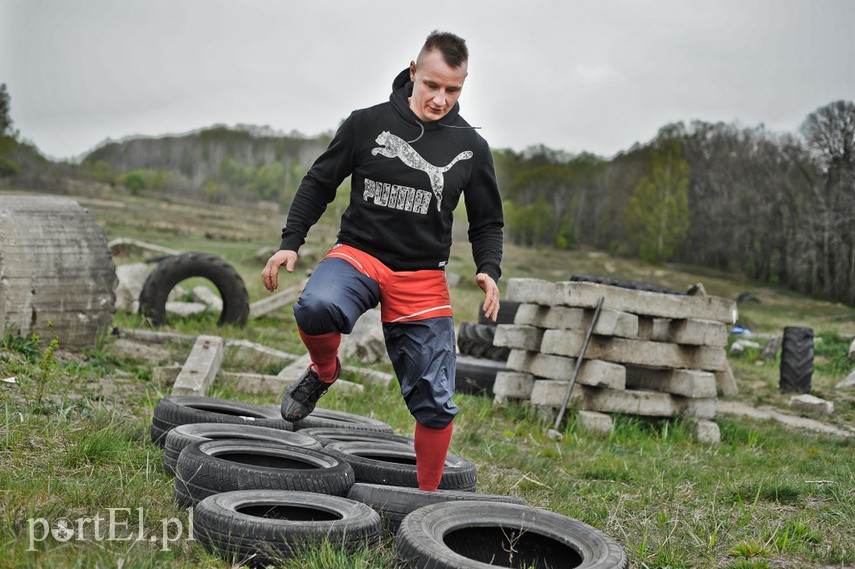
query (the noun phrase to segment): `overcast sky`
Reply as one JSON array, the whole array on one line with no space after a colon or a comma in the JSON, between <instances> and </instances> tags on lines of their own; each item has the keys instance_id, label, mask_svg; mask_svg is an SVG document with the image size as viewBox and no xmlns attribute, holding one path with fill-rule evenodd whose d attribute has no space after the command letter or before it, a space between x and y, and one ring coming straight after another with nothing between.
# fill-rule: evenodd
<instances>
[{"instance_id":1,"label":"overcast sky","mask_svg":"<svg viewBox=\"0 0 855 569\"><path fill-rule=\"evenodd\" d=\"M795 132L808 113L834 100L855 100L855 0L434 0L429 2L355 0L0 0L0 83L6 83L12 102L11 116L21 135L53 158L75 158L108 138L185 132L217 124L254 124L312 135L334 129L352 110L388 99L392 78L414 58L426 35L437 27L464 36L470 48L469 74L461 100L461 114L496 148L522 149L538 143L573 153L588 151L607 157L652 138L660 127L672 121L723 121L780 132Z\"/></svg>"}]
</instances>

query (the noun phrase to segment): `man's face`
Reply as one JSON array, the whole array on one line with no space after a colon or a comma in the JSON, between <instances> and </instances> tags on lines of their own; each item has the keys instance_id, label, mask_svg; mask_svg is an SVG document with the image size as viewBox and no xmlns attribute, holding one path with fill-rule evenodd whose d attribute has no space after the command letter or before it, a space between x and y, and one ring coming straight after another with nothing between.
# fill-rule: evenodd
<instances>
[{"instance_id":1,"label":"man's face","mask_svg":"<svg viewBox=\"0 0 855 569\"><path fill-rule=\"evenodd\" d=\"M460 96L467 73L467 62L463 63L460 67L454 68L447 64L438 50L433 50L421 55L417 63L411 61L410 72L411 79L414 83L412 95L409 100L409 106L421 120L427 122L439 120L449 112Z\"/></svg>"}]
</instances>

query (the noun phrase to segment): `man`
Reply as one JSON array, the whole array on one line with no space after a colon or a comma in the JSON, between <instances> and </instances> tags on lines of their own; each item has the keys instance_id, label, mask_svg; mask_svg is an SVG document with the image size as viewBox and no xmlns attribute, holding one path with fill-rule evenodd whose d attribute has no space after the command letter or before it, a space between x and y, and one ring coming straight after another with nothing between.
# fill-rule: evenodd
<instances>
[{"instance_id":1,"label":"man","mask_svg":"<svg viewBox=\"0 0 855 569\"><path fill-rule=\"evenodd\" d=\"M385 341L405 402L417 422L414 435L419 489L435 491L439 485L452 432L452 420L459 410L453 401L456 364L455 341L450 300L444 269L450 253L453 212L462 196L465 201L477 281L485 296L483 314L495 321L499 308L498 280L501 274L503 212L489 146L459 114L459 99L468 69L468 50L464 40L453 34L435 31L429 35L416 60L395 78L389 102L353 112L343 123L326 151L318 158L300 184L288 214L280 248L269 260L261 275L268 291L276 290L280 266L292 272L308 232L334 198L341 181L351 175L350 203L342 217L336 244L316 268L294 308L297 327L313 363L286 392L281 408L284 419L296 422L312 412L318 399L341 374L337 355L342 333L350 333L359 316L380 303Z\"/></svg>"}]
</instances>

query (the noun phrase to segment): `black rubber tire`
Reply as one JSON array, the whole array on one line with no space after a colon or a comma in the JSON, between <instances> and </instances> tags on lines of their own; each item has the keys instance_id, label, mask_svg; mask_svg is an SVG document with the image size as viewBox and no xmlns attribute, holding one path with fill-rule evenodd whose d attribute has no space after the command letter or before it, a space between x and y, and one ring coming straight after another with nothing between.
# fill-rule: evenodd
<instances>
[{"instance_id":1,"label":"black rubber tire","mask_svg":"<svg viewBox=\"0 0 855 569\"><path fill-rule=\"evenodd\" d=\"M784 327L781 351L780 376L779 385L781 392L810 393L812 380L814 352L813 343L813 329L804 327Z\"/></svg>"},{"instance_id":2,"label":"black rubber tire","mask_svg":"<svg viewBox=\"0 0 855 569\"><path fill-rule=\"evenodd\" d=\"M498 362L494 360L479 358L474 358L470 356L458 356L457 361L455 384L456 392L478 395L493 395L493 387L497 373L501 371L507 371L506 362Z\"/></svg>"},{"instance_id":3,"label":"black rubber tire","mask_svg":"<svg viewBox=\"0 0 855 569\"><path fill-rule=\"evenodd\" d=\"M194 423L222 423L245 424L268 427L288 431L294 430L291 424L280 417L277 409L232 400L198 396L167 396L158 401L153 412L151 432L152 441L163 447L168 431L179 425Z\"/></svg>"},{"instance_id":4,"label":"black rubber tire","mask_svg":"<svg viewBox=\"0 0 855 569\"><path fill-rule=\"evenodd\" d=\"M396 556L406 567L440 569L486 569L496 567L572 567L576 569L625 569L629 563L623 548L605 534L585 523L553 512L517 504L489 502L445 502L426 506L411 513L403 521L396 535L394 548Z\"/></svg>"},{"instance_id":5,"label":"black rubber tire","mask_svg":"<svg viewBox=\"0 0 855 569\"><path fill-rule=\"evenodd\" d=\"M525 505L525 500L520 497L451 490L438 490L434 492L421 491L416 488L393 486L358 482L351 487L347 497L366 504L379 513L387 527L394 531L398 528L406 515L419 508L436 503L452 501L481 501L504 502Z\"/></svg>"},{"instance_id":6,"label":"black rubber tire","mask_svg":"<svg viewBox=\"0 0 855 569\"><path fill-rule=\"evenodd\" d=\"M480 303L478 313L477 323L494 326L500 324L513 324L515 319L516 314L521 304L521 303L504 299L500 301L500 308L496 322L493 322L486 317L483 312L483 301Z\"/></svg>"},{"instance_id":7,"label":"black rubber tire","mask_svg":"<svg viewBox=\"0 0 855 569\"><path fill-rule=\"evenodd\" d=\"M288 559L298 555L308 546L326 541L350 551L364 547L376 547L380 545L381 519L376 512L364 504L341 497L301 492L266 490L247 490L220 493L204 499L193 510L193 536L207 551L228 561L236 567L248 564L259 566L284 566Z\"/></svg>"},{"instance_id":8,"label":"black rubber tire","mask_svg":"<svg viewBox=\"0 0 855 569\"><path fill-rule=\"evenodd\" d=\"M603 277L592 275L572 275L569 280L577 282L588 282L642 291L686 296L685 292L678 291L664 287L636 281L616 279L608 277Z\"/></svg>"},{"instance_id":9,"label":"black rubber tire","mask_svg":"<svg viewBox=\"0 0 855 569\"><path fill-rule=\"evenodd\" d=\"M179 425L167 432L163 449L163 461L164 469L170 476L174 476L178 458L182 449L186 446L195 442L210 440L231 439L259 440L268 442L318 450L322 450L322 444L314 438L304 434L266 427L252 425L221 423L195 423L191 424Z\"/></svg>"},{"instance_id":10,"label":"black rubber tire","mask_svg":"<svg viewBox=\"0 0 855 569\"><path fill-rule=\"evenodd\" d=\"M223 307L218 321L219 325L229 324L244 326L249 315L249 297L242 277L232 266L216 255L194 252L166 257L157 264L144 282L139 298L139 312L157 326L163 325L165 321L167 297L174 286L186 279L193 277L201 277L209 279L215 286L219 292L223 302Z\"/></svg>"},{"instance_id":11,"label":"black rubber tire","mask_svg":"<svg viewBox=\"0 0 855 569\"><path fill-rule=\"evenodd\" d=\"M353 429L326 427L301 429L298 434L304 434L316 440L324 447L331 443L340 442L377 442L387 444L402 444L410 446L414 445L414 438L407 436L384 432Z\"/></svg>"},{"instance_id":12,"label":"black rubber tire","mask_svg":"<svg viewBox=\"0 0 855 569\"><path fill-rule=\"evenodd\" d=\"M176 503L183 508L194 505L208 496L224 491L261 489L274 490L288 490L345 496L355 481L355 474L349 463L321 451L261 441L223 439L191 443L180 452L176 468L174 486Z\"/></svg>"},{"instance_id":13,"label":"black rubber tire","mask_svg":"<svg viewBox=\"0 0 855 569\"><path fill-rule=\"evenodd\" d=\"M507 361L511 349L504 347L493 346L496 327L491 325L464 322L459 325L457 336L457 344L460 354L480 358L490 359L496 361Z\"/></svg>"},{"instance_id":14,"label":"black rubber tire","mask_svg":"<svg viewBox=\"0 0 855 569\"><path fill-rule=\"evenodd\" d=\"M404 445L363 442L341 442L330 444L324 447L324 453L350 463L355 473L357 481L385 485L418 488L415 449ZM467 460L454 454L449 453L446 458L443 472L438 489L474 492L476 488L477 476L475 466Z\"/></svg>"},{"instance_id":15,"label":"black rubber tire","mask_svg":"<svg viewBox=\"0 0 855 569\"><path fill-rule=\"evenodd\" d=\"M308 428L332 427L333 428L344 428L392 433L393 429L390 425L380 420L357 414L340 411L321 408L316 407L312 413L307 417L299 421L292 423L294 430L297 431Z\"/></svg>"}]
</instances>

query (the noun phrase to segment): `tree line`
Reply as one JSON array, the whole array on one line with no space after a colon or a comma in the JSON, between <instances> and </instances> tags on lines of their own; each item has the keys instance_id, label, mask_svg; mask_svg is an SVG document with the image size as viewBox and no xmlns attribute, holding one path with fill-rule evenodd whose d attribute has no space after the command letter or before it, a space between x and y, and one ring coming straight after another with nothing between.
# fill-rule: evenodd
<instances>
[{"instance_id":1,"label":"tree line","mask_svg":"<svg viewBox=\"0 0 855 569\"><path fill-rule=\"evenodd\" d=\"M797 133L772 133L762 126L747 128L725 123L681 122L665 125L653 139L607 159L588 153L573 155L540 145L521 151L495 148L493 155L505 205L506 239L520 246L570 248L583 245L657 263L676 262L742 273L765 284L780 285L807 294L855 306L855 103L838 100L809 113ZM217 126L185 135L110 142L91 152L80 164L48 162L12 128L8 91L0 84L0 178L17 178L20 185L36 189L52 187L70 178L123 186L133 192L146 191L176 194L207 201L270 200L287 207L302 176L329 141L331 133L312 138Z\"/></svg>"},{"instance_id":2,"label":"tree line","mask_svg":"<svg viewBox=\"0 0 855 569\"><path fill-rule=\"evenodd\" d=\"M699 122L666 124L650 143L634 146L608 160L589 154L571 155L540 146L519 153L500 149L494 155L506 205L507 239L522 246L562 248L582 244L625 256L637 256L652 262L678 262L743 273L753 279L851 305L855 302L855 103L836 100L808 115L797 134L775 134L762 127L741 128L733 124Z\"/></svg>"}]
</instances>

